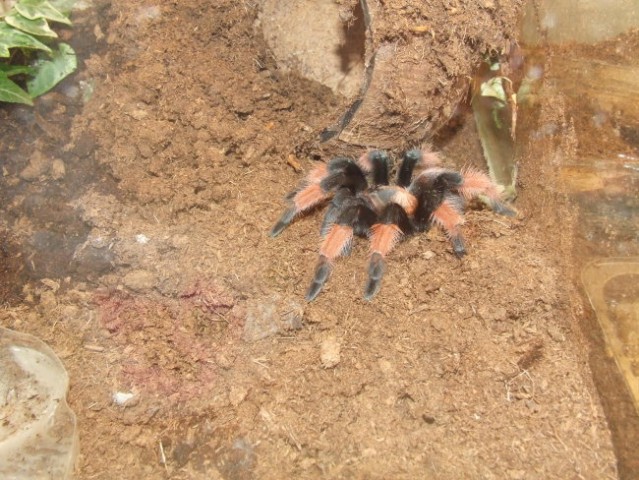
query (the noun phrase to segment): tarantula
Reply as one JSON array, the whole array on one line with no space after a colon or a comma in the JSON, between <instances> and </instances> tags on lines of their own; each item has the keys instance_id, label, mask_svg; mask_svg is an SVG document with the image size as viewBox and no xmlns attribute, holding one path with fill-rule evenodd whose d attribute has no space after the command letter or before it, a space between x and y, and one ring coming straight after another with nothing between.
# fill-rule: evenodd
<instances>
[{"instance_id":1,"label":"tarantula","mask_svg":"<svg viewBox=\"0 0 639 480\"><path fill-rule=\"evenodd\" d=\"M298 188L286 196L289 205L270 232L271 237L277 236L299 216L318 206L329 204L320 230L322 241L313 279L306 295L308 301L315 299L330 276L334 261L339 257L350 253L354 236L367 237L370 242L370 256L364 298L370 301L379 290L385 269L385 258L403 237L425 231L435 224L445 231L458 258L464 257L466 250L460 228L464 221L463 212L468 201L481 196L492 210L499 214L512 216L515 212L502 202L497 187L485 173L469 168L458 172L440 167L437 154L414 149L404 153L394 185L389 182L390 161L387 152L375 150L361 156L357 161L342 157L337 157L311 171Z\"/></svg>"}]
</instances>

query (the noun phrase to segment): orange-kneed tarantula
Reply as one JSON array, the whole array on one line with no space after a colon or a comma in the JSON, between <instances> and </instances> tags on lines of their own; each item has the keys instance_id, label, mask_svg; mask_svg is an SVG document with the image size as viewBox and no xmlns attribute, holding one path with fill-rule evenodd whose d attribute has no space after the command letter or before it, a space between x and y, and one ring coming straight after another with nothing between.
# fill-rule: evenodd
<instances>
[{"instance_id":1,"label":"orange-kneed tarantula","mask_svg":"<svg viewBox=\"0 0 639 480\"><path fill-rule=\"evenodd\" d=\"M515 212L501 201L497 187L485 173L468 167L460 172L440 167L436 153L412 149L404 153L394 186L389 183L390 160L386 152L377 150L366 153L357 160L341 157L335 158L311 171L298 188L286 197L289 205L270 232L271 237L277 237L293 220L317 206L329 204L321 228L322 240L314 276L306 295L308 301L315 299L328 279L337 258L350 253L354 236L367 237L370 243L370 256L364 298L370 301L379 290L385 268L385 258L403 237L426 231L433 225L438 225L445 231L457 256L461 259L466 252L460 228L464 221L463 214L467 201L481 196L494 212L511 217Z\"/></svg>"}]
</instances>

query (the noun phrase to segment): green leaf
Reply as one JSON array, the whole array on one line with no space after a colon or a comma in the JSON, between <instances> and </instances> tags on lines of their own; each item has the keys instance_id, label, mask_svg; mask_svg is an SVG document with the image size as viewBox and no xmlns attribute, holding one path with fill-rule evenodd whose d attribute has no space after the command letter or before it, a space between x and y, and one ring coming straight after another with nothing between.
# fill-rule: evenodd
<instances>
[{"instance_id":1,"label":"green leaf","mask_svg":"<svg viewBox=\"0 0 639 480\"><path fill-rule=\"evenodd\" d=\"M499 100L505 104L507 101L507 97L502 81L504 77L494 77L481 84L481 95L487 97L492 97Z\"/></svg>"},{"instance_id":2,"label":"green leaf","mask_svg":"<svg viewBox=\"0 0 639 480\"><path fill-rule=\"evenodd\" d=\"M57 10L68 16L73 9L73 8L77 0L50 0L51 5ZM84 8L87 8L85 4Z\"/></svg>"},{"instance_id":3,"label":"green leaf","mask_svg":"<svg viewBox=\"0 0 639 480\"><path fill-rule=\"evenodd\" d=\"M9 48L25 48L29 49L42 50L47 52L51 52L50 48L32 36L22 31L16 29L0 21L0 57L8 58L10 55Z\"/></svg>"},{"instance_id":4,"label":"green leaf","mask_svg":"<svg viewBox=\"0 0 639 480\"><path fill-rule=\"evenodd\" d=\"M34 67L33 78L28 81L27 86L29 94L34 98L47 92L50 90L68 75L74 72L77 67L77 60L75 52L69 44L61 43L59 46L59 50L52 53L51 60L39 61Z\"/></svg>"},{"instance_id":5,"label":"green leaf","mask_svg":"<svg viewBox=\"0 0 639 480\"><path fill-rule=\"evenodd\" d=\"M0 102L20 103L29 105L33 105L32 99L27 92L26 92L19 86L8 78L4 72L0 72Z\"/></svg>"},{"instance_id":6,"label":"green leaf","mask_svg":"<svg viewBox=\"0 0 639 480\"><path fill-rule=\"evenodd\" d=\"M15 5L15 8L19 14L30 20L34 20L42 18L55 22L71 25L71 22L68 17L63 14L55 8L46 0L22 0Z\"/></svg>"},{"instance_id":7,"label":"green leaf","mask_svg":"<svg viewBox=\"0 0 639 480\"><path fill-rule=\"evenodd\" d=\"M57 34L50 28L45 18L40 18L33 20L27 18L17 13L11 13L5 17L6 23L16 28L32 35L45 37L56 38Z\"/></svg>"},{"instance_id":8,"label":"green leaf","mask_svg":"<svg viewBox=\"0 0 639 480\"><path fill-rule=\"evenodd\" d=\"M22 74L27 75L33 75L33 68L29 66L21 65L12 65L0 63L0 73L4 73L8 77Z\"/></svg>"}]
</instances>

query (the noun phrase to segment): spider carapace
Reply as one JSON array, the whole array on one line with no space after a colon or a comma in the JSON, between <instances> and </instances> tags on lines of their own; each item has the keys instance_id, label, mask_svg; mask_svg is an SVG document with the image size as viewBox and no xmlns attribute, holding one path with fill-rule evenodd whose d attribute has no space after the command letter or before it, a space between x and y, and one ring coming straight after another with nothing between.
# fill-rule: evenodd
<instances>
[{"instance_id":1,"label":"spider carapace","mask_svg":"<svg viewBox=\"0 0 639 480\"><path fill-rule=\"evenodd\" d=\"M355 236L368 238L370 245L368 276L364 291L364 299L371 300L380 289L385 269L385 258L404 237L426 231L434 224L443 229L450 241L455 255L460 258L467 254L461 230L464 210L471 199L481 197L492 210L503 215L514 216L514 210L502 202L498 189L486 173L467 167L459 172L441 167L439 157L434 153L412 148L404 153L393 185L389 181L390 159L386 152L378 150L365 153L357 160L341 157L334 158L311 171L297 188L287 196L288 206L270 232L271 237L277 236L298 217L319 206L328 205L321 228L321 241L318 261L311 284L305 297L309 301L315 299L330 276L335 260L340 256L349 254Z\"/></svg>"}]
</instances>

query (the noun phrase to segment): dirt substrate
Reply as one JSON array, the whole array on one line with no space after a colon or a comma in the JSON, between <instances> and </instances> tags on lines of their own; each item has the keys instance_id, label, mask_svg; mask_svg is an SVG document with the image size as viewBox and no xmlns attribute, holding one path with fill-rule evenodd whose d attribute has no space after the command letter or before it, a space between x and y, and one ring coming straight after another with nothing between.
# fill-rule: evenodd
<instances>
[{"instance_id":1,"label":"dirt substrate","mask_svg":"<svg viewBox=\"0 0 639 480\"><path fill-rule=\"evenodd\" d=\"M26 142L5 142L3 253L7 259L21 253L25 264L2 272L6 284L21 288L5 288L1 325L40 336L60 355L72 378L68 401L78 417L81 450L75 478L90 479L474 478L485 479L618 478L608 427L593 384L578 323L582 305L570 275L571 220L550 175L553 155L572 153L570 123L561 118L561 100L539 114L559 125L533 157L522 158L518 219L504 218L482 209L469 211L465 231L469 255L459 262L442 232L434 230L401 243L391 257L381 293L371 303L363 300L367 242L357 242L350 256L338 262L331 279L315 303L307 304L303 297L317 258L319 213L300 220L275 240L266 235L284 206L283 197L316 163L338 153L359 156L365 150L338 142L318 143L318 137L347 102L325 86L280 71L255 26L256 5L244 1L140 3L116 0L97 6L97 24L89 24L98 50L87 54L78 77L90 98L72 120L69 139L56 147L49 144L63 132L64 106L44 98L36 115L25 109L2 110L4 139L25 135ZM434 141L448 166L482 165L482 154L471 122ZM443 2L428 2L433 18L472 24L474 8L485 8L489 19L503 9L514 17L518 4ZM485 44L470 42L467 57L480 61L486 46L494 45L494 32L486 32ZM135 399L124 407L113 404L114 392L133 392Z\"/></svg>"}]
</instances>

